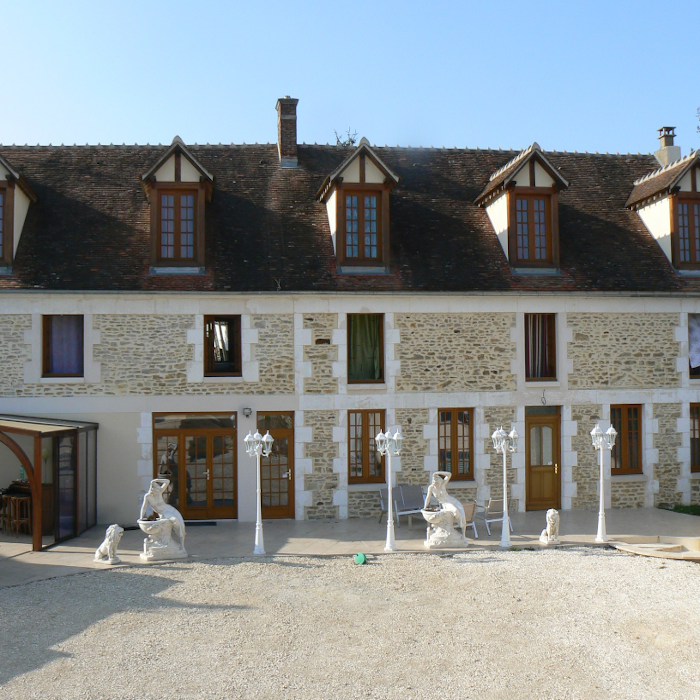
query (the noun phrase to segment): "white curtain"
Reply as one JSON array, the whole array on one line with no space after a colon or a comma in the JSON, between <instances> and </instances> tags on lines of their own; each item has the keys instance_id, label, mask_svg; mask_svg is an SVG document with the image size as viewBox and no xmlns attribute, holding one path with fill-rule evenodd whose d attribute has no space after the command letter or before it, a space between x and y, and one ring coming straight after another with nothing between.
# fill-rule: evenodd
<instances>
[{"instance_id":1,"label":"white curtain","mask_svg":"<svg viewBox=\"0 0 700 700\"><path fill-rule=\"evenodd\" d=\"M700 314L688 314L689 338L689 358L691 368L695 368L700 366Z\"/></svg>"}]
</instances>

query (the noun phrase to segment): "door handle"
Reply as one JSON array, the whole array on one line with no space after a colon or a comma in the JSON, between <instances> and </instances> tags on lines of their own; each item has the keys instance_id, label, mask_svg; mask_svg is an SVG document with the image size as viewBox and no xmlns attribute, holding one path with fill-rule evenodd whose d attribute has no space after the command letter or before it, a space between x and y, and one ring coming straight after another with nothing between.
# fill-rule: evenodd
<instances>
[{"instance_id":1,"label":"door handle","mask_svg":"<svg viewBox=\"0 0 700 700\"><path fill-rule=\"evenodd\" d=\"M288 470L288 471L282 474L283 479L285 477L287 477L289 481L292 477L292 473L291 470Z\"/></svg>"},{"instance_id":2,"label":"door handle","mask_svg":"<svg viewBox=\"0 0 700 700\"><path fill-rule=\"evenodd\" d=\"M555 463L555 475L558 474L558 465L559 464Z\"/></svg>"},{"instance_id":3,"label":"door handle","mask_svg":"<svg viewBox=\"0 0 700 700\"><path fill-rule=\"evenodd\" d=\"M210 476L210 473L208 469L205 472L206 479L209 480Z\"/></svg>"}]
</instances>

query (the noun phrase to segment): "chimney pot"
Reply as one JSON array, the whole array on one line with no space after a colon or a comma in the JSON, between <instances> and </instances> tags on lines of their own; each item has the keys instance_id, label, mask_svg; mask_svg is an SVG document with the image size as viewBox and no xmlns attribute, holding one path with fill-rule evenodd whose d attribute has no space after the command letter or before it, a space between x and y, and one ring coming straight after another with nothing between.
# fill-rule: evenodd
<instances>
[{"instance_id":1,"label":"chimney pot","mask_svg":"<svg viewBox=\"0 0 700 700\"><path fill-rule=\"evenodd\" d=\"M298 99L286 96L277 100L276 107L278 114L278 148L280 163L281 167L295 168L298 162L297 155L297 116L296 112Z\"/></svg>"},{"instance_id":2,"label":"chimney pot","mask_svg":"<svg viewBox=\"0 0 700 700\"><path fill-rule=\"evenodd\" d=\"M664 167L680 159L681 157L681 151L680 147L674 145L675 131L676 127L670 126L664 126L658 129L660 144L660 148L654 154L658 162Z\"/></svg>"}]
</instances>

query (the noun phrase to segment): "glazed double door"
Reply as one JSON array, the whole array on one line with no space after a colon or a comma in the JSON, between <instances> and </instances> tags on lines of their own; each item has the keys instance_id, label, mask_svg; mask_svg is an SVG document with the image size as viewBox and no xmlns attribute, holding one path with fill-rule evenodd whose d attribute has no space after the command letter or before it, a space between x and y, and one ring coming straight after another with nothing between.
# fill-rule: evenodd
<instances>
[{"instance_id":1,"label":"glazed double door","mask_svg":"<svg viewBox=\"0 0 700 700\"><path fill-rule=\"evenodd\" d=\"M294 518L294 414L290 412L260 412L257 417L258 431L264 435L268 429L274 440L271 455L261 458L261 474L262 518Z\"/></svg>"}]
</instances>

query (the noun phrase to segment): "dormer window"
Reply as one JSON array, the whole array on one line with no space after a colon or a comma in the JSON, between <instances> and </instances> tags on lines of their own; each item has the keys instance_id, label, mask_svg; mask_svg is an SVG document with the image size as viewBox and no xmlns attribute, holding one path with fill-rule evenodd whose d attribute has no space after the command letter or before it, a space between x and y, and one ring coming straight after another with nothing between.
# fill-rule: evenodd
<instances>
[{"instance_id":1,"label":"dormer window","mask_svg":"<svg viewBox=\"0 0 700 700\"><path fill-rule=\"evenodd\" d=\"M545 156L538 144L534 144L491 175L487 186L475 202L485 208L508 260L515 272L524 273L529 267L532 272L542 274L556 272L559 262L558 193L568 187L568 183L561 174Z\"/></svg>"},{"instance_id":2,"label":"dormer window","mask_svg":"<svg viewBox=\"0 0 700 700\"><path fill-rule=\"evenodd\" d=\"M678 267L700 268L700 197L696 194L694 198L689 193L679 194L673 198L675 231L672 231L672 235L676 240L674 241L677 251Z\"/></svg>"},{"instance_id":3,"label":"dormer window","mask_svg":"<svg viewBox=\"0 0 700 700\"><path fill-rule=\"evenodd\" d=\"M153 274L203 273L204 259L205 205L212 198L213 178L194 157L181 140L177 136L169 149L141 178L151 205L151 270Z\"/></svg>"},{"instance_id":4,"label":"dormer window","mask_svg":"<svg viewBox=\"0 0 700 700\"><path fill-rule=\"evenodd\" d=\"M381 233L381 210L381 192L365 193L361 191L351 191L345 193L345 258L347 262L362 261L371 264L381 261L382 248Z\"/></svg>"},{"instance_id":5,"label":"dormer window","mask_svg":"<svg viewBox=\"0 0 700 700\"><path fill-rule=\"evenodd\" d=\"M0 269L4 272L10 271L22 231L25 219L31 202L39 201L31 188L21 175L0 155Z\"/></svg>"},{"instance_id":6,"label":"dormer window","mask_svg":"<svg viewBox=\"0 0 700 700\"><path fill-rule=\"evenodd\" d=\"M371 147L364 137L355 151L348 156L324 182L316 198L326 205L330 231L340 273L359 274L385 273L389 270L390 192L399 180Z\"/></svg>"}]
</instances>

